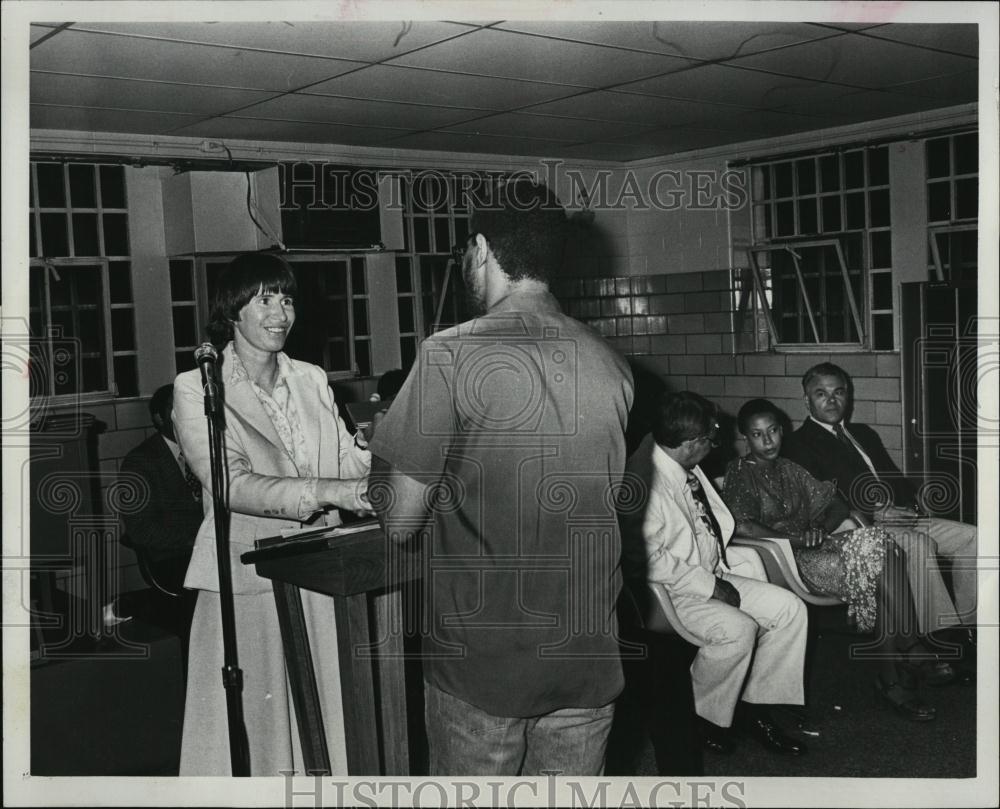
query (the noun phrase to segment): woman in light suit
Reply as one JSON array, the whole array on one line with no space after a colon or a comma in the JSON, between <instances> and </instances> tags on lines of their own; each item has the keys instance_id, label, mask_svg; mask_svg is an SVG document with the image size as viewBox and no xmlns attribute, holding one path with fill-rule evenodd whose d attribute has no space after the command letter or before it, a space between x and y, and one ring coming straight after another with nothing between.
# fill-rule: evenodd
<instances>
[{"instance_id":1,"label":"woman in light suit","mask_svg":"<svg viewBox=\"0 0 1000 809\"><path fill-rule=\"evenodd\" d=\"M273 536L315 518L334 525L340 522L336 508L371 514L366 495L370 456L361 437L351 436L341 419L322 368L291 359L281 351L295 319L296 280L287 264L277 255L257 253L237 256L220 278L212 306L209 333L222 350L217 373L223 390L225 424L224 453L229 479L230 549L239 663L244 675L243 700L252 776L276 776L282 771L304 772L271 583L240 562L240 554L253 549L255 538ZM191 632L180 775L230 775L227 710L222 678L223 651L207 428L199 369L180 374L175 381L173 419L184 458L204 486L205 517L197 536L184 586L199 590ZM347 773L336 632L332 598L302 590L333 774Z\"/></svg>"}]
</instances>

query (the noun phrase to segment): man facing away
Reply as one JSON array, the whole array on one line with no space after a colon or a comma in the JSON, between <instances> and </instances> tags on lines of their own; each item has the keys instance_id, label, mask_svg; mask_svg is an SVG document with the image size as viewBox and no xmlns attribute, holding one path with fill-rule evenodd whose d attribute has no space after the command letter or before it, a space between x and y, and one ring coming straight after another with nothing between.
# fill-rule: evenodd
<instances>
[{"instance_id":1,"label":"man facing away","mask_svg":"<svg viewBox=\"0 0 1000 809\"><path fill-rule=\"evenodd\" d=\"M691 667L695 709L704 746L716 752L729 753L736 743L730 730L739 705L738 722L769 751L790 755L802 755L806 747L782 732L770 717L769 704L804 704L803 668L807 634L807 611L801 600L791 592L767 582L759 559L753 551L727 547L734 530L734 519L699 465L718 440L717 408L699 394L684 392L664 394L659 401L652 431L628 460L625 479L641 480L647 496L640 508L623 513L628 575L665 586L683 628L698 640L699 648Z\"/></svg>"},{"instance_id":2,"label":"man facing away","mask_svg":"<svg viewBox=\"0 0 1000 809\"><path fill-rule=\"evenodd\" d=\"M841 493L856 511L888 530L906 552L911 586L922 594L917 603L927 604L929 614L918 612L919 630L924 634L959 624L970 630L976 623L976 580L977 530L975 526L921 514L914 488L891 459L877 433L871 427L848 421L853 403L853 385L848 372L829 361L809 368L801 380L809 415L785 443L782 453L821 480L835 480ZM934 558L937 553L952 561L953 603ZM930 680L953 680L955 676L943 662L936 667L940 674L931 673ZM975 676L970 668L959 672L960 682L971 682Z\"/></svg>"},{"instance_id":3,"label":"man facing away","mask_svg":"<svg viewBox=\"0 0 1000 809\"><path fill-rule=\"evenodd\" d=\"M624 430L634 391L627 363L592 329L564 315L548 289L550 277L561 269L566 230L565 212L546 187L520 180L503 186L496 207L475 211L462 260L463 278L471 304L481 316L425 339L412 372L374 434L371 500L389 537L404 542L422 534L426 619L423 642L426 722L432 775L601 774L614 703L623 686L614 609L620 586L620 536L613 503L625 464Z\"/></svg>"}]
</instances>

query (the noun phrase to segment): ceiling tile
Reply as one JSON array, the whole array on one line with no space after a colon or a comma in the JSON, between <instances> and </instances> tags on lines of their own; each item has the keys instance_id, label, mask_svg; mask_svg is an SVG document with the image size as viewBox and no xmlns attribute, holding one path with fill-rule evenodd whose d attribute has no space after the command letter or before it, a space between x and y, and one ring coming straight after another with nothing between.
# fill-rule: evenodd
<instances>
[{"instance_id":1,"label":"ceiling tile","mask_svg":"<svg viewBox=\"0 0 1000 809\"><path fill-rule=\"evenodd\" d=\"M238 108L271 97L274 93L217 87L180 85L168 83L42 73L32 70L30 78L31 102L101 108L130 109L169 112L180 112L205 115Z\"/></svg>"},{"instance_id":2,"label":"ceiling tile","mask_svg":"<svg viewBox=\"0 0 1000 809\"><path fill-rule=\"evenodd\" d=\"M718 109L712 105L690 100L680 100L609 91L596 91L570 98L534 106L529 111L534 114L549 114L568 117L577 117L608 121L617 121L660 126L695 123L717 114Z\"/></svg>"},{"instance_id":3,"label":"ceiling tile","mask_svg":"<svg viewBox=\"0 0 1000 809\"><path fill-rule=\"evenodd\" d=\"M239 117L247 117L332 123L413 129L434 129L482 115L482 111L411 104L371 101L302 94L289 94L253 106L238 112Z\"/></svg>"},{"instance_id":4,"label":"ceiling tile","mask_svg":"<svg viewBox=\"0 0 1000 809\"><path fill-rule=\"evenodd\" d=\"M31 128L78 130L94 132L125 132L139 134L164 134L178 127L197 120L198 116L175 113L162 113L127 110L100 109L34 104L30 108L30 124Z\"/></svg>"},{"instance_id":5,"label":"ceiling tile","mask_svg":"<svg viewBox=\"0 0 1000 809\"><path fill-rule=\"evenodd\" d=\"M790 106L786 110L814 116L824 122L818 126L829 126L876 119L940 107L942 103L938 99L905 94L879 91L851 91L843 94L836 103L814 103L806 101Z\"/></svg>"},{"instance_id":6,"label":"ceiling tile","mask_svg":"<svg viewBox=\"0 0 1000 809\"><path fill-rule=\"evenodd\" d=\"M908 23L884 25L865 32L867 36L931 48L974 57L978 57L978 26L974 24L938 24Z\"/></svg>"},{"instance_id":7,"label":"ceiling tile","mask_svg":"<svg viewBox=\"0 0 1000 809\"><path fill-rule=\"evenodd\" d=\"M786 75L840 83L860 87L874 88L909 80L918 80L958 72L969 68L973 63L969 58L944 54L855 34L846 34L841 37L795 46L779 51L737 59L732 63L740 67L752 67Z\"/></svg>"},{"instance_id":8,"label":"ceiling tile","mask_svg":"<svg viewBox=\"0 0 1000 809\"><path fill-rule=\"evenodd\" d=\"M509 113L482 118L449 127L447 131L499 135L515 135L521 137L560 140L570 142L583 142L607 140L620 135L637 133L651 128L650 124L636 124L519 113Z\"/></svg>"},{"instance_id":9,"label":"ceiling tile","mask_svg":"<svg viewBox=\"0 0 1000 809\"><path fill-rule=\"evenodd\" d=\"M588 143L566 146L561 148L557 156L567 158L624 162L643 159L656 156L662 153L659 148L654 146L617 143Z\"/></svg>"},{"instance_id":10,"label":"ceiling tile","mask_svg":"<svg viewBox=\"0 0 1000 809\"><path fill-rule=\"evenodd\" d=\"M649 132L622 138L615 141L625 144L655 147L659 154L665 154L738 142L746 139L746 133L688 127L672 127L653 132Z\"/></svg>"},{"instance_id":11,"label":"ceiling tile","mask_svg":"<svg viewBox=\"0 0 1000 809\"><path fill-rule=\"evenodd\" d=\"M552 99L579 92L579 88L548 83L521 81L391 65L373 65L313 86L308 92L389 101L412 101L418 98L425 103L494 110L505 110Z\"/></svg>"},{"instance_id":12,"label":"ceiling tile","mask_svg":"<svg viewBox=\"0 0 1000 809\"><path fill-rule=\"evenodd\" d=\"M644 93L652 95L747 107L775 107L804 96L811 97L816 95L828 97L843 92L843 87L751 70L746 70L724 65L704 65L693 69L617 87L615 91Z\"/></svg>"},{"instance_id":13,"label":"ceiling tile","mask_svg":"<svg viewBox=\"0 0 1000 809\"><path fill-rule=\"evenodd\" d=\"M680 21L632 21L626 22L538 21L504 21L497 28L580 42L606 45L703 60L723 59L835 35L836 31L823 29L803 23L779 23Z\"/></svg>"},{"instance_id":14,"label":"ceiling tile","mask_svg":"<svg viewBox=\"0 0 1000 809\"><path fill-rule=\"evenodd\" d=\"M978 101L979 96L978 79L978 71L964 71L960 73L914 82L906 82L886 88L895 93L909 94L932 97L949 104L956 104L974 102Z\"/></svg>"},{"instance_id":15,"label":"ceiling tile","mask_svg":"<svg viewBox=\"0 0 1000 809\"><path fill-rule=\"evenodd\" d=\"M561 145L557 141L487 135L477 135L438 131L417 133L395 139L387 145L396 148L461 152L465 153L504 154L534 156L554 156L556 147Z\"/></svg>"},{"instance_id":16,"label":"ceiling tile","mask_svg":"<svg viewBox=\"0 0 1000 809\"><path fill-rule=\"evenodd\" d=\"M76 23L75 30L113 32L183 42L219 44L276 52L322 56L370 62L378 61L455 36L465 34L474 29L453 23L430 21L387 22L383 21L304 21L127 23Z\"/></svg>"},{"instance_id":17,"label":"ceiling tile","mask_svg":"<svg viewBox=\"0 0 1000 809\"><path fill-rule=\"evenodd\" d=\"M478 30L461 38L432 46L416 53L400 57L395 64L442 69L473 74L540 81L587 87L601 87L679 69L687 65L687 60L669 56L623 51L598 46L546 39L497 30Z\"/></svg>"},{"instance_id":18,"label":"ceiling tile","mask_svg":"<svg viewBox=\"0 0 1000 809\"><path fill-rule=\"evenodd\" d=\"M360 63L304 56L293 56L204 45L181 44L159 40L80 32L70 28L31 50L30 62L32 70L166 81L280 91L295 89L358 68Z\"/></svg>"},{"instance_id":19,"label":"ceiling tile","mask_svg":"<svg viewBox=\"0 0 1000 809\"><path fill-rule=\"evenodd\" d=\"M398 133L398 130L363 127L340 126L326 123L320 123L220 117L188 125L171 133L176 135L219 139L228 138L250 140L283 141L374 146L381 145L389 138Z\"/></svg>"}]
</instances>

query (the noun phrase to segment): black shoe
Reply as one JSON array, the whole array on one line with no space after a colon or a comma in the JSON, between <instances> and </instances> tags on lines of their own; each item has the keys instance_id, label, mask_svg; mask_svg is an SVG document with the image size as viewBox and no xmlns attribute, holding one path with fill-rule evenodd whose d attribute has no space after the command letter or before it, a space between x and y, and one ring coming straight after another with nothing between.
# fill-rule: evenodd
<instances>
[{"instance_id":1,"label":"black shoe","mask_svg":"<svg viewBox=\"0 0 1000 809\"><path fill-rule=\"evenodd\" d=\"M772 752L784 755L799 756L808 751L805 745L784 733L772 720L762 715L758 715L748 719L742 723L742 728L746 733L754 738L764 747Z\"/></svg>"},{"instance_id":2,"label":"black shoe","mask_svg":"<svg viewBox=\"0 0 1000 809\"><path fill-rule=\"evenodd\" d=\"M704 749L718 754L727 755L735 750L736 744L731 729L719 726L700 717L697 717L697 732Z\"/></svg>"},{"instance_id":3,"label":"black shoe","mask_svg":"<svg viewBox=\"0 0 1000 809\"><path fill-rule=\"evenodd\" d=\"M935 719L936 713L934 708L923 703L912 689L906 688L897 682L887 683L880 677L875 680L875 690L877 703L884 707L890 708L899 715L911 721L925 722Z\"/></svg>"}]
</instances>

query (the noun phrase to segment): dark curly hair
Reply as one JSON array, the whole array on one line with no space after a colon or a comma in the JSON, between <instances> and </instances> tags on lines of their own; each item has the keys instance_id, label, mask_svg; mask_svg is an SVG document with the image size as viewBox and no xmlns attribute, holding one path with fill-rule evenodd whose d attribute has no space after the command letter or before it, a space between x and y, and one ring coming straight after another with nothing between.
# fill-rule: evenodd
<instances>
[{"instance_id":1,"label":"dark curly hair","mask_svg":"<svg viewBox=\"0 0 1000 809\"><path fill-rule=\"evenodd\" d=\"M787 417L780 409L769 400L761 398L748 400L740 409L737 415L737 426L741 434L745 436L750 420L761 415L772 415L777 423L783 427Z\"/></svg>"},{"instance_id":2,"label":"dark curly hair","mask_svg":"<svg viewBox=\"0 0 1000 809\"><path fill-rule=\"evenodd\" d=\"M686 441L708 434L717 421L719 412L716 405L698 394L688 391L662 393L657 403L652 433L656 443L669 448L676 448Z\"/></svg>"},{"instance_id":3,"label":"dark curly hair","mask_svg":"<svg viewBox=\"0 0 1000 809\"><path fill-rule=\"evenodd\" d=\"M287 294L293 297L297 294L297 283L291 268L283 258L273 253L245 253L234 258L218 278L210 310L210 316L207 330L209 338L216 347L221 348L233 338L233 324L239 317L240 310L259 292Z\"/></svg>"}]
</instances>

